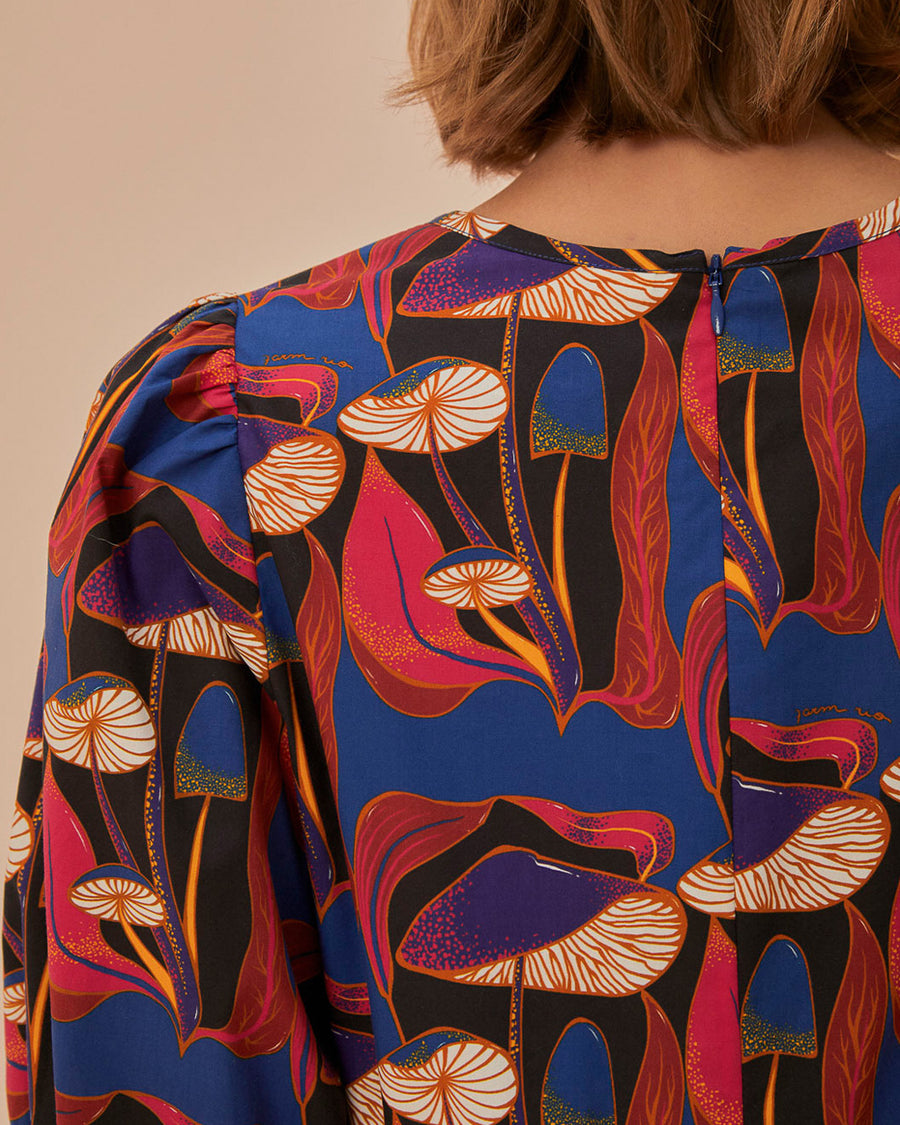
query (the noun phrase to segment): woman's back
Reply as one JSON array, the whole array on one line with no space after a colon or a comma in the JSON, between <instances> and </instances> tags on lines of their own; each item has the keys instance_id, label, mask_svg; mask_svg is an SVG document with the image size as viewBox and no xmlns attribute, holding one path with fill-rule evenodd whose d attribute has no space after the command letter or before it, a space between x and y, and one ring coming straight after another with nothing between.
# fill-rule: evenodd
<instances>
[{"instance_id":1,"label":"woman's back","mask_svg":"<svg viewBox=\"0 0 900 1125\"><path fill-rule=\"evenodd\" d=\"M450 212L248 293L203 298L156 328L103 381L51 533L49 612L20 789L6 921L12 945L47 922L54 1041L34 1015L32 1053L7 1038L12 1117L27 1110L30 1066L38 1100L95 1115L119 1089L167 1121L240 1122L341 1119L379 1125L385 1109L429 1125L558 1119L660 1123L786 1121L891 1121L900 1095L900 1049L895 1028L900 741L892 730L900 712L900 334L900 198L872 214L750 251L729 248L718 274L701 249L677 253L569 244L464 211ZM25 1016L16 969L6 978L14 1025ZM53 881L37 902L44 861Z\"/></svg>"}]
</instances>

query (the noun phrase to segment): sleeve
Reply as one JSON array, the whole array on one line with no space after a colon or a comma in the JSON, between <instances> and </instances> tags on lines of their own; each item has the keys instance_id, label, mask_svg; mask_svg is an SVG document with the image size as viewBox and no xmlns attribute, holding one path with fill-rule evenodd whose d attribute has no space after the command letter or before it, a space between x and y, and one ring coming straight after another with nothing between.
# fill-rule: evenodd
<instances>
[{"instance_id":1,"label":"sleeve","mask_svg":"<svg viewBox=\"0 0 900 1125\"><path fill-rule=\"evenodd\" d=\"M328 1038L327 1005L309 871L283 796L284 721L269 683L270 660L237 435L235 332L241 299L218 293L195 301L156 327L111 369L94 396L77 453L49 529L45 620L9 835L3 915L4 1014L8 1111L12 1123L87 1122L234 1125L345 1121L346 1105Z\"/></svg>"}]
</instances>

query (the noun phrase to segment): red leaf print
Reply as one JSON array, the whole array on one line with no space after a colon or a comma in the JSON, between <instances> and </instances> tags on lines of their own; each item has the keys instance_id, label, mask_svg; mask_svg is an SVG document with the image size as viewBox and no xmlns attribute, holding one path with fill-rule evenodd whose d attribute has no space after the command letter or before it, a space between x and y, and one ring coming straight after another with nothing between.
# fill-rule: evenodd
<instances>
[{"instance_id":1,"label":"red leaf print","mask_svg":"<svg viewBox=\"0 0 900 1125\"><path fill-rule=\"evenodd\" d=\"M311 363L281 364L258 367L247 366L236 362L232 365L238 373L236 389L240 395L253 395L264 398L281 397L292 399L299 408L303 425L307 426L330 411L337 400L338 378L331 366ZM345 366L345 361L334 361L334 367ZM288 436L286 423L282 423L285 427L285 437Z\"/></svg>"},{"instance_id":2,"label":"red leaf print","mask_svg":"<svg viewBox=\"0 0 900 1125\"><path fill-rule=\"evenodd\" d=\"M842 785L846 787L870 773L876 762L878 750L877 733L872 725L860 719L844 718L824 719L794 726L782 726L759 719L731 717L731 731L774 760L807 761L813 759L833 759L837 764Z\"/></svg>"},{"instance_id":3,"label":"red leaf print","mask_svg":"<svg viewBox=\"0 0 900 1125\"><path fill-rule=\"evenodd\" d=\"M360 279L360 287L371 332L374 338L382 341L386 340L391 324L395 304L391 298L391 282L394 269L406 263L440 237L446 234L446 229L436 224L421 224L376 241L372 244L365 270Z\"/></svg>"},{"instance_id":4,"label":"red leaf print","mask_svg":"<svg viewBox=\"0 0 900 1125\"><path fill-rule=\"evenodd\" d=\"M637 875L642 880L664 869L671 861L674 851L674 828L671 820L662 814L644 809L632 809L603 812L586 812L573 809L557 801L527 796L506 796L505 799L529 810L563 838L580 845L595 848L612 848L630 851L634 855Z\"/></svg>"},{"instance_id":5,"label":"red leaf print","mask_svg":"<svg viewBox=\"0 0 900 1125\"><path fill-rule=\"evenodd\" d=\"M161 1125L198 1125L196 1119L174 1106L164 1097L140 1091L127 1091L127 1095L153 1113ZM67 1115L63 1118L68 1122L72 1119ZM84 1120L96 1121L97 1117Z\"/></svg>"},{"instance_id":6,"label":"red leaf print","mask_svg":"<svg viewBox=\"0 0 900 1125\"><path fill-rule=\"evenodd\" d=\"M685 339L681 363L681 405L684 428L688 444L699 466L714 487L719 490L719 442L717 408L717 388L715 379L703 378L703 372L717 372L717 351L716 338L710 331L711 288L707 285L703 285Z\"/></svg>"},{"instance_id":7,"label":"red leaf print","mask_svg":"<svg viewBox=\"0 0 900 1125\"><path fill-rule=\"evenodd\" d=\"M483 823L493 803L493 799L471 804L437 801L411 793L394 792L372 798L361 811L357 823L354 851L356 901L371 904L371 908L360 912L360 926L379 990L389 999L393 975L393 963L388 936L388 910L392 894L399 881L415 867L450 847Z\"/></svg>"},{"instance_id":8,"label":"red leaf print","mask_svg":"<svg viewBox=\"0 0 900 1125\"><path fill-rule=\"evenodd\" d=\"M626 1120L625 1125L680 1125L683 1113L684 1089L683 1065L677 1037L663 1009L647 991L643 989L642 994L647 1020L647 1040L643 1058Z\"/></svg>"},{"instance_id":9,"label":"red leaf print","mask_svg":"<svg viewBox=\"0 0 900 1125\"><path fill-rule=\"evenodd\" d=\"M888 939L888 965L892 1010L893 1033L900 1042L900 882L895 892L890 917Z\"/></svg>"},{"instance_id":10,"label":"red leaf print","mask_svg":"<svg viewBox=\"0 0 900 1125\"><path fill-rule=\"evenodd\" d=\"M55 1109L58 1120L64 1120L72 1125L90 1125L98 1120L115 1095L108 1094L92 1097L77 1096L73 1097L57 1090L55 1094ZM25 1109L29 1108L26 1101Z\"/></svg>"},{"instance_id":11,"label":"red leaf print","mask_svg":"<svg viewBox=\"0 0 900 1125\"><path fill-rule=\"evenodd\" d=\"M645 341L645 360L614 445L611 476L612 522L622 572L623 596L617 625L615 674L608 687L597 693L586 693L583 699L598 698L607 702L626 720L639 727L667 727L675 721L680 705L680 660L667 619L663 599L669 551L669 515L666 497L666 470L671 451L679 400L676 372L669 347L656 329L642 318L641 325Z\"/></svg>"},{"instance_id":12,"label":"red leaf print","mask_svg":"<svg viewBox=\"0 0 900 1125\"><path fill-rule=\"evenodd\" d=\"M889 237L876 238L858 245L857 262L858 284L872 341L884 362L900 376L900 284L895 263L897 231Z\"/></svg>"},{"instance_id":13,"label":"red leaf print","mask_svg":"<svg viewBox=\"0 0 900 1125\"><path fill-rule=\"evenodd\" d=\"M849 950L844 974L832 1012L825 1041L822 1068L822 1097L825 1125L872 1125L875 1072L885 1023L887 1000L887 976L881 948L869 924L857 908L845 899L850 931Z\"/></svg>"},{"instance_id":14,"label":"red leaf print","mask_svg":"<svg viewBox=\"0 0 900 1125\"><path fill-rule=\"evenodd\" d=\"M800 390L804 432L818 480L820 499L815 545L815 579L808 598L784 606L783 613L801 610L811 615L825 628L834 633L866 632L876 624L880 608L878 560L868 538L861 513L861 495L865 465L865 432L856 384L861 320L859 295L845 262L838 254L821 255L819 285L800 364Z\"/></svg>"},{"instance_id":15,"label":"red leaf print","mask_svg":"<svg viewBox=\"0 0 900 1125\"><path fill-rule=\"evenodd\" d=\"M365 268L359 249L355 249L312 267L306 281L289 285L266 286L241 295L244 315L250 315L278 297L288 296L309 308L322 310L348 307L356 294L359 279Z\"/></svg>"},{"instance_id":16,"label":"red leaf print","mask_svg":"<svg viewBox=\"0 0 900 1125\"><path fill-rule=\"evenodd\" d=\"M114 1097L124 1098L129 1097L135 1102L147 1108L162 1125L198 1125L197 1120L180 1110L165 1099L152 1094L130 1090L95 1096L71 1096L57 1090L55 1096L55 1107L58 1120L64 1120L69 1125L91 1125L99 1120Z\"/></svg>"},{"instance_id":17,"label":"red leaf print","mask_svg":"<svg viewBox=\"0 0 900 1125\"><path fill-rule=\"evenodd\" d=\"M695 1125L743 1125L741 1051L737 996L737 958L735 946L716 917L711 916L702 966L689 1013L686 1036L685 1073Z\"/></svg>"},{"instance_id":18,"label":"red leaf print","mask_svg":"<svg viewBox=\"0 0 900 1125\"><path fill-rule=\"evenodd\" d=\"M22 1029L9 1017L4 1020L5 1025L6 1087L6 1109L11 1122L23 1117L29 1109L28 1049L25 1042ZM35 1009L32 1019L33 1024L44 1023ZM39 1060L39 1050L34 1060L34 1066ZM41 1032L38 1027L38 1039Z\"/></svg>"},{"instance_id":19,"label":"red leaf print","mask_svg":"<svg viewBox=\"0 0 900 1125\"><path fill-rule=\"evenodd\" d=\"M47 754L43 788L44 846L48 867L44 885L46 892L45 907L48 919L48 947L52 969L50 983L50 1011L55 1019L69 1021L78 1019L91 1010L114 989L159 996L158 986L150 973L133 959L124 956L106 942L99 918L75 906L66 892L73 882L98 865L88 833L56 782L54 754ZM89 956L75 953L80 950L89 951Z\"/></svg>"},{"instance_id":20,"label":"red leaf print","mask_svg":"<svg viewBox=\"0 0 900 1125\"><path fill-rule=\"evenodd\" d=\"M233 378L234 365L233 350L224 348L213 353L199 355L187 365L181 374L172 379L171 388L165 399L166 406L173 415L184 421L197 423L206 418L234 413L234 400L228 384Z\"/></svg>"},{"instance_id":21,"label":"red leaf print","mask_svg":"<svg viewBox=\"0 0 900 1125\"><path fill-rule=\"evenodd\" d=\"M714 794L720 794L724 763L724 756L718 719L719 707L727 676L725 595L724 582L717 582L700 593L692 603L685 630L683 661L683 683L685 722L699 775L706 789Z\"/></svg>"},{"instance_id":22,"label":"red leaf print","mask_svg":"<svg viewBox=\"0 0 900 1125\"><path fill-rule=\"evenodd\" d=\"M347 634L353 656L372 687L386 703L407 714L422 717L447 713L481 684L501 678L533 678L532 668L516 655L476 641L461 627L456 609L428 596L421 588L421 577L445 552L432 523L424 511L385 470L373 448L369 447L356 504L346 535L343 556L342 597Z\"/></svg>"},{"instance_id":23,"label":"red leaf print","mask_svg":"<svg viewBox=\"0 0 900 1125\"><path fill-rule=\"evenodd\" d=\"M365 268L365 264L358 249L354 250L312 267L307 282L297 287L294 293L298 300L309 308L322 309L347 307L354 298L359 278Z\"/></svg>"},{"instance_id":24,"label":"red leaf print","mask_svg":"<svg viewBox=\"0 0 900 1125\"><path fill-rule=\"evenodd\" d=\"M318 726L328 766L333 792L337 796L337 744L333 708L333 692L341 645L341 614L339 585L331 563L321 544L307 527L305 534L311 555L311 576L297 617L296 632L303 656L303 664L312 693Z\"/></svg>"},{"instance_id":25,"label":"red leaf print","mask_svg":"<svg viewBox=\"0 0 900 1125\"><path fill-rule=\"evenodd\" d=\"M281 783L275 746L262 746L253 785L250 826L246 840L234 842L250 846L245 860L251 903L251 931L238 982L230 1018L224 1027L202 1033L223 1042L237 1057L246 1058L279 1050L288 1040L295 1022L297 1002L288 962L288 954L269 864L268 847L269 827L281 794ZM273 725L263 724L261 738L266 738ZM223 855L218 855L215 862L232 862Z\"/></svg>"},{"instance_id":26,"label":"red leaf print","mask_svg":"<svg viewBox=\"0 0 900 1125\"><path fill-rule=\"evenodd\" d=\"M881 551L881 584L886 618L896 651L900 656L900 485L891 494L887 504L883 524Z\"/></svg>"}]
</instances>

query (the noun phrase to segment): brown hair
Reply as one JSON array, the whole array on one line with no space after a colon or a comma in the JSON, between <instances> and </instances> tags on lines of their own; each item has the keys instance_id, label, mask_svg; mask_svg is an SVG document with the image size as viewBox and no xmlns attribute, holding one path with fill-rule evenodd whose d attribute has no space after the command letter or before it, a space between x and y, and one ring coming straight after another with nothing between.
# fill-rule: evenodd
<instances>
[{"instance_id":1,"label":"brown hair","mask_svg":"<svg viewBox=\"0 0 900 1125\"><path fill-rule=\"evenodd\" d=\"M718 148L733 149L756 143L787 143L814 105L821 101L847 128L880 148L900 145L900 3L896 0L412 0L408 40L411 77L394 85L385 99L391 106L426 100L435 116L447 163L466 162L480 179L485 173L518 171L558 127L570 128L587 143L624 135L693 135Z\"/></svg>"}]
</instances>

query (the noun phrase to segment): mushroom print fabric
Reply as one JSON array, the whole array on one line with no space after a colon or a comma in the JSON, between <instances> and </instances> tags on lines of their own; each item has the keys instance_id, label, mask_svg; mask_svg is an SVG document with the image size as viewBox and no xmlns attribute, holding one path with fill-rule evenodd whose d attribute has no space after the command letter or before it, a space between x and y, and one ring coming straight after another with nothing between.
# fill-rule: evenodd
<instances>
[{"instance_id":1,"label":"mushroom print fabric","mask_svg":"<svg viewBox=\"0 0 900 1125\"><path fill-rule=\"evenodd\" d=\"M254 290L201 296L151 330L100 382L48 533L46 618L9 833L3 928L7 1103L14 1125L754 1125L896 1125L900 1108L900 198L864 217L722 254L576 245L468 211L450 211Z\"/></svg>"}]
</instances>

